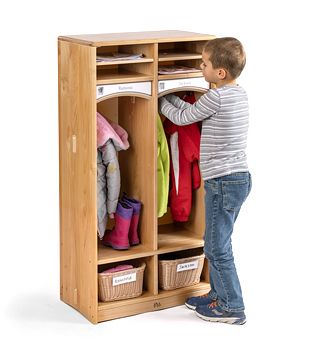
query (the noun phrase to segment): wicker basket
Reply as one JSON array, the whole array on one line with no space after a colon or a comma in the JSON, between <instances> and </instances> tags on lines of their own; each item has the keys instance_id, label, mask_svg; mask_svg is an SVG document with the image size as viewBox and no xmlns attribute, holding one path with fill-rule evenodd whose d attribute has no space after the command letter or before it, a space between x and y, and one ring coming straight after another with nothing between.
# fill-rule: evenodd
<instances>
[{"instance_id":1,"label":"wicker basket","mask_svg":"<svg viewBox=\"0 0 320 360\"><path fill-rule=\"evenodd\" d=\"M160 288L166 290L170 290L193 285L200 283L200 279L205 257L203 253L199 255L186 257L178 259L172 260L159 260L159 284Z\"/></svg>"},{"instance_id":2,"label":"wicker basket","mask_svg":"<svg viewBox=\"0 0 320 360\"><path fill-rule=\"evenodd\" d=\"M144 270L147 264L143 263L138 267L112 273L102 273L98 274L99 295L99 299L104 302L125 299L137 297L142 294Z\"/></svg>"}]
</instances>

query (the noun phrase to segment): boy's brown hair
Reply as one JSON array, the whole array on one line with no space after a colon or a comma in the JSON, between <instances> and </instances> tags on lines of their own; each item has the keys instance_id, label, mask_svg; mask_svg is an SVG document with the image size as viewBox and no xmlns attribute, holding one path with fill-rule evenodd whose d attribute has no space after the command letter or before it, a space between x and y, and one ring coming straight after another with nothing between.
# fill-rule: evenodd
<instances>
[{"instance_id":1,"label":"boy's brown hair","mask_svg":"<svg viewBox=\"0 0 320 360\"><path fill-rule=\"evenodd\" d=\"M210 40L205 44L204 48L204 52L208 53L211 62L214 68L224 68L230 75L231 79L236 79L241 73L246 63L246 55L242 45L240 41L235 38L231 37L223 37Z\"/></svg>"}]
</instances>

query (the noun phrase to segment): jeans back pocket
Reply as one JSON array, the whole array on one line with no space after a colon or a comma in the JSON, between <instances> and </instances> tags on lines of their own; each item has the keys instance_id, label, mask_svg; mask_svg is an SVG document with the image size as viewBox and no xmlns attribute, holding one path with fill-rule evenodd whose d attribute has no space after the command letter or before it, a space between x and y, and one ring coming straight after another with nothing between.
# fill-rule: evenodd
<instances>
[{"instance_id":1,"label":"jeans back pocket","mask_svg":"<svg viewBox=\"0 0 320 360\"><path fill-rule=\"evenodd\" d=\"M223 206L225 210L234 211L239 210L242 205L246 199L250 192L251 188L251 180L250 175L246 179L230 180L226 180L222 181Z\"/></svg>"}]
</instances>

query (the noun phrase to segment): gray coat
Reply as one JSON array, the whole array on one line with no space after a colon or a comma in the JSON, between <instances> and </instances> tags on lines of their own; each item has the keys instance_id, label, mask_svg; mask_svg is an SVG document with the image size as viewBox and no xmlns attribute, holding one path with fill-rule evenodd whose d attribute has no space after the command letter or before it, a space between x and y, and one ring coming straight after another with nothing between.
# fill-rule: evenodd
<instances>
[{"instance_id":1,"label":"gray coat","mask_svg":"<svg viewBox=\"0 0 320 360\"><path fill-rule=\"evenodd\" d=\"M119 165L116 150L111 140L108 140L105 145L97 149L97 201L98 223L98 229L99 237L102 238L106 229L107 220L108 218L107 214L115 213L120 191L120 176Z\"/></svg>"}]
</instances>

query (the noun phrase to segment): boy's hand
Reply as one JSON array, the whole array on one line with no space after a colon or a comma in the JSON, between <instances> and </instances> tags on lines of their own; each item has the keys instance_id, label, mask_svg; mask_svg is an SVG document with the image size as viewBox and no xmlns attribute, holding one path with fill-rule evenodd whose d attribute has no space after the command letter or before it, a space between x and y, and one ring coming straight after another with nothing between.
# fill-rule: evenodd
<instances>
[{"instance_id":1,"label":"boy's hand","mask_svg":"<svg viewBox=\"0 0 320 360\"><path fill-rule=\"evenodd\" d=\"M165 97L161 97L159 100L159 104L164 104L166 100Z\"/></svg>"},{"instance_id":2,"label":"boy's hand","mask_svg":"<svg viewBox=\"0 0 320 360\"><path fill-rule=\"evenodd\" d=\"M163 97L162 96L159 100L159 111L161 112L162 107L163 107L166 102L166 99Z\"/></svg>"}]
</instances>

